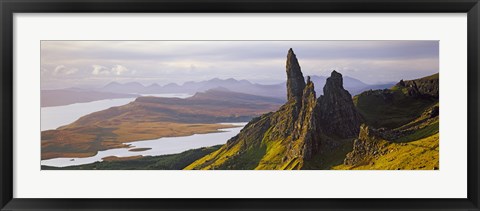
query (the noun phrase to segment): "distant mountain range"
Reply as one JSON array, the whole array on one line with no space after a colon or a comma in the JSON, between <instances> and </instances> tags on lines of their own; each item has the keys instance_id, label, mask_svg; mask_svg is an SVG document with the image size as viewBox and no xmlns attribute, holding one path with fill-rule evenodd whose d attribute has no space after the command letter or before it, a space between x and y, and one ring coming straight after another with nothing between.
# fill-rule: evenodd
<instances>
[{"instance_id":1,"label":"distant mountain range","mask_svg":"<svg viewBox=\"0 0 480 211\"><path fill-rule=\"evenodd\" d=\"M122 83L112 82L97 90L98 91L116 93L142 94L169 93L187 93L194 94L198 92L203 92L212 89L222 87L234 92L238 92L243 93L285 99L286 93L286 82L276 84L268 85L253 83L247 80L237 80L232 78L226 79L213 78L209 80L197 82L190 81L180 85L174 83L170 83L163 86L155 83L148 86L145 86L137 82ZM371 85L354 78L346 76L344 79L344 88L354 95L372 89L383 89L392 87L395 83L377 84ZM324 86L327 78L323 76L311 76L311 79L316 85L315 91L320 94L324 93L322 89Z\"/></svg>"},{"instance_id":2,"label":"distant mountain range","mask_svg":"<svg viewBox=\"0 0 480 211\"><path fill-rule=\"evenodd\" d=\"M387 89L395 85L395 83L394 82L390 83L378 84L367 84L357 79L351 77L345 76L343 78L343 85L346 90L353 96L362 93L363 91L381 89ZM315 85L315 90L317 94L323 94L323 87L324 87L326 83L327 77L323 76L317 76L313 75L315 76L311 76L311 80Z\"/></svg>"},{"instance_id":3,"label":"distant mountain range","mask_svg":"<svg viewBox=\"0 0 480 211\"><path fill-rule=\"evenodd\" d=\"M132 98L147 94L184 93L193 95L197 93L201 93L210 90L221 89L226 92L232 92L248 94L265 97L275 98L284 101L286 100L286 82L268 85L253 83L247 80L237 80L232 78L226 79L213 78L213 79L197 82L190 81L180 85L173 83L167 84L163 86L155 83L147 86L142 85L141 83L135 82L124 83L112 82L98 89L71 88L54 90L41 90L41 107L67 105L75 103L80 103L106 99L125 98ZM344 86L353 96L369 90L384 89L392 87L395 83L377 84L373 85L367 84L357 79L346 76L344 78ZM316 93L323 94L323 90L327 77L321 76L312 76L311 81L315 83L315 89Z\"/></svg>"}]
</instances>

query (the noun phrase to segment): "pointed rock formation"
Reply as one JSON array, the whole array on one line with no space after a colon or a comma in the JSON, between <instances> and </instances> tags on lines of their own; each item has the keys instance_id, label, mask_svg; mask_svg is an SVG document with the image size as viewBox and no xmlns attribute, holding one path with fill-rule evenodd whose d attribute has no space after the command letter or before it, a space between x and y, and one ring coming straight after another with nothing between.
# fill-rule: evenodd
<instances>
[{"instance_id":1,"label":"pointed rock formation","mask_svg":"<svg viewBox=\"0 0 480 211\"><path fill-rule=\"evenodd\" d=\"M291 110L289 111L291 118L283 122L287 124L283 124L284 130L287 133L291 133L295 125L294 125L298 118L299 113L302 106L302 98L305 87L306 86L304 77L300 67L299 63L293 50L290 48L287 55L286 66L287 84L287 100L286 109Z\"/></svg>"},{"instance_id":2,"label":"pointed rock formation","mask_svg":"<svg viewBox=\"0 0 480 211\"><path fill-rule=\"evenodd\" d=\"M287 82L287 99L288 101L293 100L300 101L302 97L303 91L306 85L305 82L301 69L295 54L291 48L290 48L288 52L286 64Z\"/></svg>"},{"instance_id":3,"label":"pointed rock formation","mask_svg":"<svg viewBox=\"0 0 480 211\"><path fill-rule=\"evenodd\" d=\"M318 114L320 108L318 107L316 95L313 82L310 81L310 75L307 78L307 83L302 96L302 106L295 127L295 132L292 138L292 140L298 140L292 143L296 144L300 144L300 146L290 148L294 149L298 149L299 151L297 154L301 154L304 159L311 159L318 150L320 143L320 136L321 132L319 122ZM290 152L290 156L294 154Z\"/></svg>"},{"instance_id":4,"label":"pointed rock formation","mask_svg":"<svg viewBox=\"0 0 480 211\"><path fill-rule=\"evenodd\" d=\"M321 109L320 116L321 122L329 126L324 127L324 132L328 134L335 135L342 138L354 137L358 136L360 126L361 118L355 107L351 96L348 91L343 88L343 79L341 74L335 71L333 71L327 80L323 90L325 94L319 98L318 102Z\"/></svg>"}]
</instances>

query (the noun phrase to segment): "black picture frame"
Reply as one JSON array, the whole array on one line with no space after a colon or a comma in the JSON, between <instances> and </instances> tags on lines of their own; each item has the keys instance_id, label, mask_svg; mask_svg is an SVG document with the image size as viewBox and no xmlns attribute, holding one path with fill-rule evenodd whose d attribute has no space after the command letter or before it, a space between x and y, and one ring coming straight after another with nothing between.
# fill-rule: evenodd
<instances>
[{"instance_id":1,"label":"black picture frame","mask_svg":"<svg viewBox=\"0 0 480 211\"><path fill-rule=\"evenodd\" d=\"M479 23L480 5L478 0L351 0L222 0L79 0L0 0L1 22L0 28L1 34L0 44L1 52L0 62L1 68L1 80L0 105L1 129L0 154L1 158L0 171L0 210L65 210L69 209L82 210L268 210L370 210L374 209L389 210L479 210L479 146L478 142L479 134L478 122L479 118L479 64L480 58L479 49ZM467 13L468 25L468 158L468 197L464 199L279 199L85 199L38 199L13 198L13 133L13 112L15 108L13 104L13 15L17 13L121 13L127 13L229 13L351 13Z\"/></svg>"}]
</instances>

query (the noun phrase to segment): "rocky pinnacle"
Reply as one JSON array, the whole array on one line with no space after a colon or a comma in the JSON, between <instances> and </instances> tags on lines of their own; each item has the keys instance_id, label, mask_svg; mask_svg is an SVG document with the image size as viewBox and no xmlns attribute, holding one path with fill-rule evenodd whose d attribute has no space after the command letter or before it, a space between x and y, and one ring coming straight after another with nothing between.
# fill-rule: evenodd
<instances>
[{"instance_id":1,"label":"rocky pinnacle","mask_svg":"<svg viewBox=\"0 0 480 211\"><path fill-rule=\"evenodd\" d=\"M306 85L305 82L301 69L295 54L291 48L290 48L288 52L286 64L287 82L287 97L288 101L293 100L297 100L295 101L300 102L302 97L303 91Z\"/></svg>"},{"instance_id":2,"label":"rocky pinnacle","mask_svg":"<svg viewBox=\"0 0 480 211\"><path fill-rule=\"evenodd\" d=\"M320 97L318 102L322 112L320 114L322 123L327 126L322 129L329 135L335 135L342 138L354 137L358 136L360 126L361 118L355 107L351 96L348 91L343 88L343 79L341 74L335 71L333 71L328 79L323 89L324 95Z\"/></svg>"}]
</instances>

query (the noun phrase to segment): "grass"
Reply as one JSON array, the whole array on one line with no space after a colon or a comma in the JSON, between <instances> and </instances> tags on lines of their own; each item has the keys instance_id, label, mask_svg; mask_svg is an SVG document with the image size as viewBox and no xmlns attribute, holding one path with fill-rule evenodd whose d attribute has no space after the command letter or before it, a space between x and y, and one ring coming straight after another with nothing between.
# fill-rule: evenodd
<instances>
[{"instance_id":1,"label":"grass","mask_svg":"<svg viewBox=\"0 0 480 211\"><path fill-rule=\"evenodd\" d=\"M275 135L271 134L275 127L270 127L264 135L262 141L262 142L266 147L266 152L255 169L259 170L270 169L279 169L283 168L282 159L284 155L285 157L286 151L285 143L281 140L274 138Z\"/></svg>"},{"instance_id":2,"label":"grass","mask_svg":"<svg viewBox=\"0 0 480 211\"><path fill-rule=\"evenodd\" d=\"M225 144L219 149L218 150L204 156L193 162L189 165L185 167L185 170L201 170L199 169L206 170L217 169L221 167L227 160L239 153L242 146L239 144L237 144L230 148Z\"/></svg>"},{"instance_id":3,"label":"grass","mask_svg":"<svg viewBox=\"0 0 480 211\"><path fill-rule=\"evenodd\" d=\"M270 120L270 114L267 114L261 117L253 119L242 131L250 131L247 133L241 133L241 135L235 137L228 141L233 143L228 143L218 150L198 160L185 168L188 169L254 169L259 163L266 152L267 146L261 140L265 133L270 130L266 126Z\"/></svg>"},{"instance_id":4,"label":"grass","mask_svg":"<svg viewBox=\"0 0 480 211\"><path fill-rule=\"evenodd\" d=\"M381 94L378 92L371 94L365 92L354 97L354 102L358 110L364 118L367 124L377 128L383 127L390 128L395 128L406 124L422 114L423 111L437 102L438 100L427 98L423 98L409 97L404 94L402 90L397 90L394 88L386 94Z\"/></svg>"},{"instance_id":5,"label":"grass","mask_svg":"<svg viewBox=\"0 0 480 211\"><path fill-rule=\"evenodd\" d=\"M352 151L353 147L353 140L355 139L345 139L341 140L337 140L342 144L338 147L334 149L336 150L320 153L315 156L310 160L306 161L304 168L305 169L311 169L326 170L330 169L334 166L341 165L343 162L347 154Z\"/></svg>"},{"instance_id":6,"label":"grass","mask_svg":"<svg viewBox=\"0 0 480 211\"><path fill-rule=\"evenodd\" d=\"M412 134L402 137L396 140L393 141L397 142L408 142L425 138L431 136L431 135L439 133L439 122L437 121L427 126L416 131Z\"/></svg>"},{"instance_id":7,"label":"grass","mask_svg":"<svg viewBox=\"0 0 480 211\"><path fill-rule=\"evenodd\" d=\"M111 158L107 159L102 162L97 162L90 164L75 166L60 168L56 167L42 166L42 170L179 170L183 169L190 164L196 160L210 153L219 149L221 145L209 147L190 150L178 154L155 156L138 157L122 158Z\"/></svg>"},{"instance_id":8,"label":"grass","mask_svg":"<svg viewBox=\"0 0 480 211\"><path fill-rule=\"evenodd\" d=\"M262 146L253 146L249 149L245 151L241 154L237 156L233 156L231 159L227 159L222 165L218 167L218 169L222 169L229 170L227 169L242 170L246 170L253 169L257 167L260 161L265 154L266 149L265 145L260 145Z\"/></svg>"},{"instance_id":9,"label":"grass","mask_svg":"<svg viewBox=\"0 0 480 211\"><path fill-rule=\"evenodd\" d=\"M437 132L436 134L414 141L407 143L393 143L389 144L383 149L378 151L385 151L386 153L373 158L367 164L356 166L348 166L343 164L332 167L333 169L340 170L430 170L439 169L439 135Z\"/></svg>"}]
</instances>

